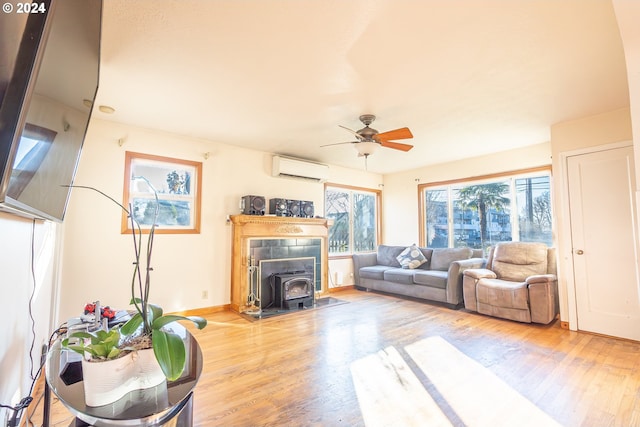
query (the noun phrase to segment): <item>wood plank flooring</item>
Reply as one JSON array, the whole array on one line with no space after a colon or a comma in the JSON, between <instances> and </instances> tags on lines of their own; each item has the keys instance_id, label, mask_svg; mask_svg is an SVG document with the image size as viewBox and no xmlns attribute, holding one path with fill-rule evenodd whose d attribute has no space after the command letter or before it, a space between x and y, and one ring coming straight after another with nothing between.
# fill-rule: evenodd
<instances>
[{"instance_id":1,"label":"wood plank flooring","mask_svg":"<svg viewBox=\"0 0 640 427\"><path fill-rule=\"evenodd\" d=\"M404 373L417 377L452 425L473 427L480 424L460 418L457 412L465 402L448 400L439 392L438 383L424 373L406 350L411 345L432 337L439 337L489 372L522 397L535 405L558 424L565 426L640 426L640 343L569 331L560 328L559 321L547 326L524 324L371 292L349 290L331 294L347 303L251 322L232 312L220 312L208 316L209 324L203 331L194 330L205 357L202 377L195 390L194 425L201 427L226 426L365 426L364 410L375 410L376 404L360 404L351 369L355 362L390 347L397 351L411 371ZM71 417L54 398L52 426L67 426ZM37 425L41 403L27 425ZM411 425L424 425L423 420L416 419ZM380 387L384 390L385 384L381 378Z\"/></svg>"}]
</instances>

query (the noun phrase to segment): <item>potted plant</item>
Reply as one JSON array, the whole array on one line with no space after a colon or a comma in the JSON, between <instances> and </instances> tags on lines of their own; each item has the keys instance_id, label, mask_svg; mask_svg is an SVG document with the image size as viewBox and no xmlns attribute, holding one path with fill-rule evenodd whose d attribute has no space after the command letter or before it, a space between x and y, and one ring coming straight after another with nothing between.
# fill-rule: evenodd
<instances>
[{"instance_id":1,"label":"potted plant","mask_svg":"<svg viewBox=\"0 0 640 427\"><path fill-rule=\"evenodd\" d=\"M164 327L176 321L185 320L192 321L199 330L207 325L206 319L198 316L165 315L161 307L149 302L151 279L151 261L159 206L157 192L145 177L133 177L132 179L145 181L155 195L155 202L154 220L149 230L145 249L143 250L143 233L140 225L131 212L131 205L128 209L107 194L93 187L72 185L71 188L81 188L95 191L113 202L126 212L131 223L134 253L134 269L131 282L131 304L135 306L136 311L132 318L119 328L114 328L109 331L77 332L71 336L85 340L81 343L69 344L69 341L63 342L63 346L89 357L87 361L83 358L83 373L86 393L86 376L85 367L86 363L100 364L95 362L118 359L128 355L135 360L135 364L147 363L145 353L152 354L161 375L160 379L174 381L182 375L186 361L186 351L184 342L180 336ZM158 374L152 374L152 381L143 380L138 384L128 384L125 392L138 388L144 388L158 385ZM116 394L120 394L123 390L122 384L114 384L114 387L120 389ZM137 367L145 372L153 369L145 367ZM140 375L129 372L133 376Z\"/></svg>"},{"instance_id":2,"label":"potted plant","mask_svg":"<svg viewBox=\"0 0 640 427\"><path fill-rule=\"evenodd\" d=\"M166 377L155 357L153 350L148 344L145 348L137 348L123 343L120 328L116 327L107 330L99 329L93 332L85 331L76 331L62 341L62 346L82 355L83 386L85 393L85 403L89 406L100 406L114 402L132 391L157 386L165 381Z\"/></svg>"}]
</instances>

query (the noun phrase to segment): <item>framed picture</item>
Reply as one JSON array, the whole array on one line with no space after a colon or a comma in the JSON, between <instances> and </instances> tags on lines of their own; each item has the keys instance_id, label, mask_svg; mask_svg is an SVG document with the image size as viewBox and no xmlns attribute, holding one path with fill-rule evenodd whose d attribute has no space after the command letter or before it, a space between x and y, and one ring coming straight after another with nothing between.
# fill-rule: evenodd
<instances>
[{"instance_id":1,"label":"framed picture","mask_svg":"<svg viewBox=\"0 0 640 427\"><path fill-rule=\"evenodd\" d=\"M148 232L152 225L156 206L156 193L158 212L155 233L173 234L184 233L200 233L201 183L202 163L133 152L126 152L123 199L123 205L129 209L133 217L140 225L143 232ZM123 212L122 225L122 233L131 232L131 223L127 215Z\"/></svg>"}]
</instances>

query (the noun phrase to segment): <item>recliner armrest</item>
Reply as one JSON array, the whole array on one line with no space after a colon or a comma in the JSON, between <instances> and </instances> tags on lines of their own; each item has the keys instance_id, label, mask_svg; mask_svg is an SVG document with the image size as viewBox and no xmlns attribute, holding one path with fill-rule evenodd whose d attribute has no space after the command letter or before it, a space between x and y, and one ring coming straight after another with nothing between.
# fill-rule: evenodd
<instances>
[{"instance_id":1,"label":"recliner armrest","mask_svg":"<svg viewBox=\"0 0 640 427\"><path fill-rule=\"evenodd\" d=\"M489 278L493 278L491 279L497 278L497 275L492 271L487 269L481 268L472 268L464 270L463 274L466 276L472 277L472 278L476 279Z\"/></svg>"},{"instance_id":2,"label":"recliner armrest","mask_svg":"<svg viewBox=\"0 0 640 427\"><path fill-rule=\"evenodd\" d=\"M551 274L529 276L526 281L528 286L531 317L531 321L536 323L547 324L551 322L556 318L559 308L557 296L557 279L555 275Z\"/></svg>"},{"instance_id":3,"label":"recliner armrest","mask_svg":"<svg viewBox=\"0 0 640 427\"><path fill-rule=\"evenodd\" d=\"M529 284L552 282L556 281L556 276L552 274L543 274L541 275L533 275L526 278L526 283Z\"/></svg>"}]
</instances>

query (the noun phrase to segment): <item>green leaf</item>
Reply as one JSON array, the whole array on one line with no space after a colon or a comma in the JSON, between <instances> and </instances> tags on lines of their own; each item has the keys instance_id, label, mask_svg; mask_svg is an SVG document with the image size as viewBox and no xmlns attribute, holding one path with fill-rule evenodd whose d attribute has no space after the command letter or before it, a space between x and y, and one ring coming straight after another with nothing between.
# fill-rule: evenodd
<instances>
[{"instance_id":1,"label":"green leaf","mask_svg":"<svg viewBox=\"0 0 640 427\"><path fill-rule=\"evenodd\" d=\"M93 344L91 347L97 356L106 358L108 353L107 346L106 346L102 344ZM87 349L89 348L88 346Z\"/></svg>"},{"instance_id":2,"label":"green leaf","mask_svg":"<svg viewBox=\"0 0 640 427\"><path fill-rule=\"evenodd\" d=\"M106 331L99 329L101 330L97 330L94 334L94 337L92 337L92 343L96 343L104 341L109 337L109 335Z\"/></svg>"},{"instance_id":3,"label":"green leaf","mask_svg":"<svg viewBox=\"0 0 640 427\"><path fill-rule=\"evenodd\" d=\"M119 329L123 335L128 336L132 335L138 329L142 322L142 318L140 314L141 313L137 313Z\"/></svg>"},{"instance_id":4,"label":"green leaf","mask_svg":"<svg viewBox=\"0 0 640 427\"><path fill-rule=\"evenodd\" d=\"M207 324L206 319L196 316L166 315L154 320L152 327L154 331L160 329L166 325L179 320L188 320L194 323L198 329L203 329Z\"/></svg>"},{"instance_id":5,"label":"green leaf","mask_svg":"<svg viewBox=\"0 0 640 427\"><path fill-rule=\"evenodd\" d=\"M78 331L73 333L68 337L83 338L89 338L89 339L93 337L93 335L85 331Z\"/></svg>"},{"instance_id":6,"label":"green leaf","mask_svg":"<svg viewBox=\"0 0 640 427\"><path fill-rule=\"evenodd\" d=\"M154 304L149 304L146 306L148 306L151 312L151 317L152 315L151 322L152 322L156 319L162 317L163 313L163 309L159 306Z\"/></svg>"},{"instance_id":7,"label":"green leaf","mask_svg":"<svg viewBox=\"0 0 640 427\"><path fill-rule=\"evenodd\" d=\"M179 378L184 370L186 358L186 352L182 338L178 335L160 330L154 330L152 338L154 353L159 364L167 379L173 381Z\"/></svg>"},{"instance_id":8,"label":"green leaf","mask_svg":"<svg viewBox=\"0 0 640 427\"><path fill-rule=\"evenodd\" d=\"M117 357L120 353L121 352L117 347L113 347L107 355L107 359L113 359Z\"/></svg>"},{"instance_id":9,"label":"green leaf","mask_svg":"<svg viewBox=\"0 0 640 427\"><path fill-rule=\"evenodd\" d=\"M83 356L85 355L85 351L86 351L85 347L82 345L67 345L66 348L71 350Z\"/></svg>"}]
</instances>

